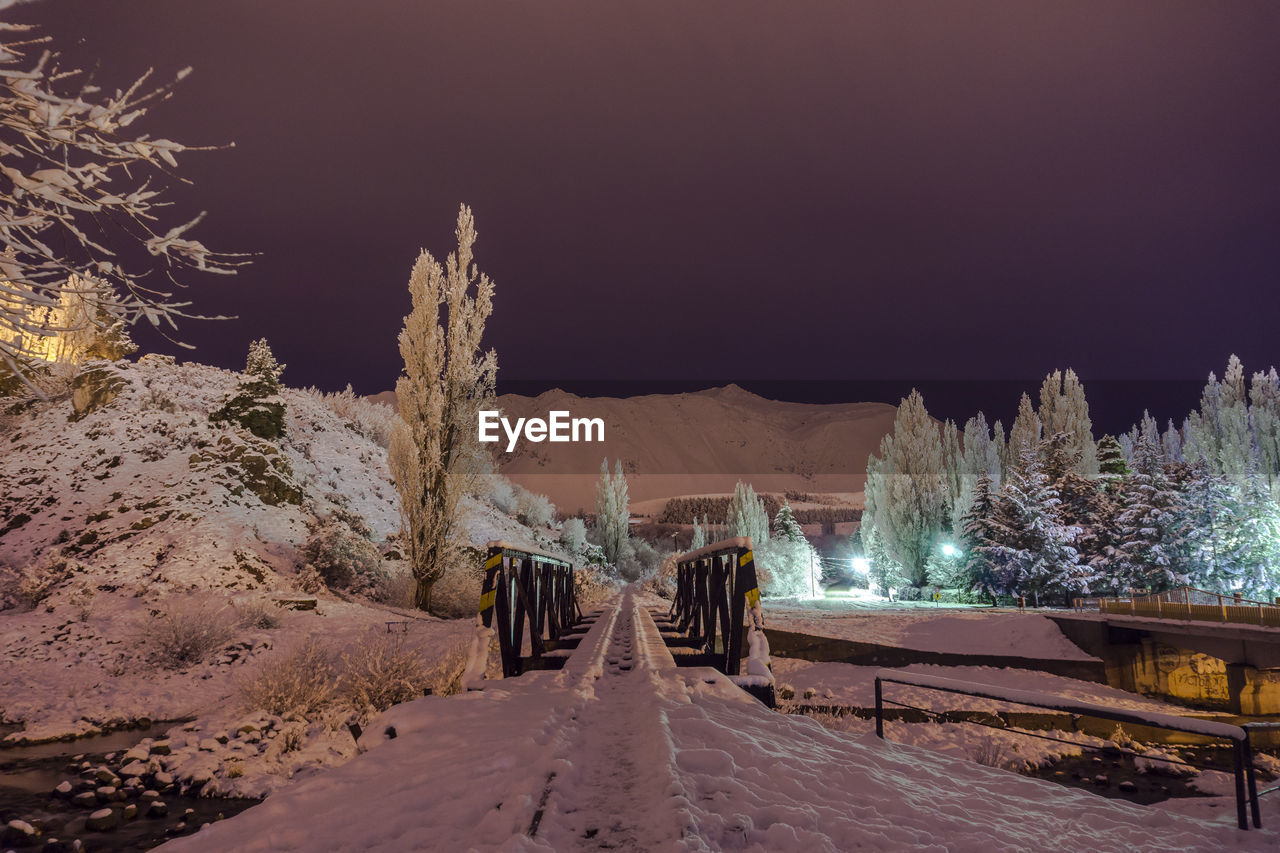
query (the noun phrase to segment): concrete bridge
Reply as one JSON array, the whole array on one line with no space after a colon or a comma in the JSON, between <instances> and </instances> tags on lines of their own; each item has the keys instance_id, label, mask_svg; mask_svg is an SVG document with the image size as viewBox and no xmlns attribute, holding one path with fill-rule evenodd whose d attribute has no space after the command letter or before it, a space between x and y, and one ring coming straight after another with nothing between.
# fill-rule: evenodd
<instances>
[{"instance_id":1,"label":"concrete bridge","mask_svg":"<svg viewBox=\"0 0 1280 853\"><path fill-rule=\"evenodd\" d=\"M1137 692L1152 693L1199 704L1217 705L1233 713L1257 715L1280 714L1280 629L1248 624L1206 622L1108 613L1075 613L1045 612L1068 638L1085 651L1103 659L1110 685Z\"/></svg>"}]
</instances>

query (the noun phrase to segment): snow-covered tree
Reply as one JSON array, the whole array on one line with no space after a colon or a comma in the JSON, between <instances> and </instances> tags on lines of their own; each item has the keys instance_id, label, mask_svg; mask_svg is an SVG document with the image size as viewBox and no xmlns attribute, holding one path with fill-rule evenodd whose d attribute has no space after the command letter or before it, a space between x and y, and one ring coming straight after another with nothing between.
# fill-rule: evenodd
<instances>
[{"instance_id":1,"label":"snow-covered tree","mask_svg":"<svg viewBox=\"0 0 1280 853\"><path fill-rule=\"evenodd\" d=\"M1120 445L1116 438L1110 435L1106 435L1097 443L1098 455L1099 475L1106 482L1110 483L1126 476L1130 470Z\"/></svg>"},{"instance_id":2,"label":"snow-covered tree","mask_svg":"<svg viewBox=\"0 0 1280 853\"><path fill-rule=\"evenodd\" d=\"M1042 470L1033 450L1025 453L1021 464L1014 466L994 503L989 522L989 539L984 540L985 557L994 565L994 577L1009 593L1031 597L1038 606L1048 596L1066 597L1088 591L1090 575L1088 568L1081 565L1074 543L1081 531L1079 527L1061 522L1059 496Z\"/></svg>"},{"instance_id":3,"label":"snow-covered tree","mask_svg":"<svg viewBox=\"0 0 1280 853\"><path fill-rule=\"evenodd\" d=\"M210 420L216 422L235 422L256 436L266 439L276 439L284 434L286 405L280 394L279 380L286 366L277 363L267 341L264 337L250 345L243 377L236 390L229 396L221 407L210 414Z\"/></svg>"},{"instance_id":4,"label":"snow-covered tree","mask_svg":"<svg viewBox=\"0 0 1280 853\"><path fill-rule=\"evenodd\" d=\"M691 550L696 550L701 548L708 544L707 537L707 530L705 526L699 522L698 518L695 516L692 528L692 533Z\"/></svg>"},{"instance_id":5,"label":"snow-covered tree","mask_svg":"<svg viewBox=\"0 0 1280 853\"><path fill-rule=\"evenodd\" d=\"M950 529L950 488L944 475L942 448L937 425L929 415L919 392L914 389L898 408L893 433L882 440L879 455L869 457L863 525L875 528L875 540L892 562L900 568L906 582L917 588L927 581L927 566L942 534Z\"/></svg>"},{"instance_id":6,"label":"snow-covered tree","mask_svg":"<svg viewBox=\"0 0 1280 853\"><path fill-rule=\"evenodd\" d=\"M1043 435L1043 425L1028 395L1024 393L1020 400L1018 413L1009 433L1007 452L1007 468L1012 469L1033 460Z\"/></svg>"},{"instance_id":7,"label":"snow-covered tree","mask_svg":"<svg viewBox=\"0 0 1280 853\"><path fill-rule=\"evenodd\" d=\"M750 537L755 547L759 547L769 540L769 520L763 499L757 496L752 486L738 481L729 506L725 523L732 536Z\"/></svg>"},{"instance_id":8,"label":"snow-covered tree","mask_svg":"<svg viewBox=\"0 0 1280 853\"><path fill-rule=\"evenodd\" d=\"M178 179L176 155L196 148L133 129L152 107L170 97L175 86L191 69L183 69L170 84L152 85L150 71L124 90L107 96L81 71L61 66L59 55L25 26L0 21L0 235L0 373L24 379L44 361L45 339L92 330L114 336L140 318L174 327L191 303L172 298L187 272L232 273L239 260L212 252L189 234L204 214L185 222L166 221L163 188ZM64 296L92 285L92 308L65 322Z\"/></svg>"},{"instance_id":9,"label":"snow-covered tree","mask_svg":"<svg viewBox=\"0 0 1280 853\"><path fill-rule=\"evenodd\" d=\"M1136 469L1125 482L1121 495L1121 505L1117 520L1117 556L1111 580L1119 588L1163 590L1185 583L1188 575L1180 569L1178 557L1183 548L1185 537L1182 521L1183 508L1178 494L1161 469L1152 467L1147 457L1160 453L1159 446L1144 442L1137 449L1140 455Z\"/></svg>"},{"instance_id":10,"label":"snow-covered tree","mask_svg":"<svg viewBox=\"0 0 1280 853\"><path fill-rule=\"evenodd\" d=\"M472 265L472 250L477 235L470 207L460 207L455 233L458 248L441 264L426 250L421 251L408 281L412 307L398 340L405 367L396 387L401 420L393 436L389 462L401 502L402 519L409 547L409 560L416 582L415 607L430 610L432 586L457 559L461 542L455 534L458 502L484 468L476 431L477 413L483 402L493 396L497 362L496 351L480 351L485 324L492 311L493 282Z\"/></svg>"},{"instance_id":11,"label":"snow-covered tree","mask_svg":"<svg viewBox=\"0 0 1280 853\"><path fill-rule=\"evenodd\" d=\"M964 559L962 574L969 588L986 596L994 601L996 596L1007 593L1007 580L1003 575L1004 561L1000 544L1011 536L999 528L995 512L996 491L991 477L984 472L976 484L972 502L962 520L962 552Z\"/></svg>"},{"instance_id":12,"label":"snow-covered tree","mask_svg":"<svg viewBox=\"0 0 1280 853\"><path fill-rule=\"evenodd\" d=\"M788 501L784 503L774 518L772 537L758 545L753 537L757 564L764 570L761 590L763 594L771 596L809 596L814 590L815 580L816 556L794 515Z\"/></svg>"},{"instance_id":13,"label":"snow-covered tree","mask_svg":"<svg viewBox=\"0 0 1280 853\"><path fill-rule=\"evenodd\" d=\"M629 490L620 459L616 461L614 474L610 474L606 458L601 464L601 477L597 484L595 528L607 560L611 565L617 565L627 556L630 533L629 526Z\"/></svg>"},{"instance_id":14,"label":"snow-covered tree","mask_svg":"<svg viewBox=\"0 0 1280 853\"><path fill-rule=\"evenodd\" d=\"M1075 471L1085 477L1092 478L1097 476L1096 448L1092 432L1092 425L1083 386L1074 371L1068 368L1064 373L1056 370L1047 376L1041 387L1039 417L1045 438L1061 433L1068 436L1067 446L1077 459Z\"/></svg>"}]
</instances>

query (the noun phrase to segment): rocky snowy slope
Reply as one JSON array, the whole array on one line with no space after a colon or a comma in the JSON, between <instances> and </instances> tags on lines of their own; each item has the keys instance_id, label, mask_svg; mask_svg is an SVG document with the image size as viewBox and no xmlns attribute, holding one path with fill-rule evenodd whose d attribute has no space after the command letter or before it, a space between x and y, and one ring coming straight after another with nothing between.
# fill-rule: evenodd
<instances>
[{"instance_id":1,"label":"rocky snowy slope","mask_svg":"<svg viewBox=\"0 0 1280 853\"><path fill-rule=\"evenodd\" d=\"M352 639L393 619L410 619L425 649L445 652L466 631L462 624L429 619L360 597L321 592L317 610L296 613L275 608L274 599L303 594L299 548L316 519L334 517L394 558L387 540L399 527L397 496L388 473L385 449L315 393L283 388L287 414L284 438L270 442L208 417L241 381L240 373L146 356L135 364L120 362L102 368L76 409L67 397L8 406L0 417L0 721L25 726L9 739L39 739L116 727L138 718L171 719L203 715L216 705L235 701L236 680L274 650L313 635ZM279 628L239 628L231 643L207 659L180 670L156 666L145 628L152 617L184 608L225 609L228 604L237 612L266 606L279 614ZM467 498L464 528L476 545L493 538L527 539L535 534L486 504ZM393 575L404 566L393 559L384 564Z\"/></svg>"}]
</instances>

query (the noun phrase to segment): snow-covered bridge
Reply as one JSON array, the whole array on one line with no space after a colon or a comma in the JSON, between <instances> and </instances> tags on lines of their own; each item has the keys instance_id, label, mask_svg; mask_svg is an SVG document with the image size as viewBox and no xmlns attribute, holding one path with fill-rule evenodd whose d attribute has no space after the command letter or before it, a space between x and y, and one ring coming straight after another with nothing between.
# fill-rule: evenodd
<instances>
[{"instance_id":1,"label":"snow-covered bridge","mask_svg":"<svg viewBox=\"0 0 1280 853\"><path fill-rule=\"evenodd\" d=\"M651 613L629 589L598 613L563 668L488 683L485 689L453 697L428 697L393 708L373 721L362 739L363 754L342 767L304 779L243 814L166 845L165 850L222 851L595 850L912 850L1264 850L1277 843L1273 831L1250 832L1093 795L872 737L853 739L827 730L810 720L771 712L712 667L678 667Z\"/></svg>"}]
</instances>

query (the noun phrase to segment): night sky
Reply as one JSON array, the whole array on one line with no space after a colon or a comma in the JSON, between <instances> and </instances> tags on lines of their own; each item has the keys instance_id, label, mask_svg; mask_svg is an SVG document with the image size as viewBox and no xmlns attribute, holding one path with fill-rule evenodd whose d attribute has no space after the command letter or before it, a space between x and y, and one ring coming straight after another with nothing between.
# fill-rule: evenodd
<instances>
[{"instance_id":1,"label":"night sky","mask_svg":"<svg viewBox=\"0 0 1280 853\"><path fill-rule=\"evenodd\" d=\"M400 366L395 338L408 307L406 277L419 248L449 252L458 203L472 204L480 234L476 259L498 286L488 339L500 352L500 391L558 386L627 391L731 380L798 400L880 393L861 380L1022 381L1031 392L1050 368L1074 366L1090 390L1112 380L1158 381L1141 401L1119 392L1094 413L1107 429L1136 419L1145 404L1179 419L1195 402L1195 384L1237 352L1250 370L1279 362L1274 331L1280 299L1280 5L1273 2L952 2L564 2L451 2L271 0L44 0L9 14L43 24L67 55L119 86L153 64L163 79L192 64L196 70L143 129L189 143L235 142L235 149L186 155L176 214L208 209L199 237L213 248L260 253L236 279L197 278L191 292L199 311L240 315L236 321L185 325L198 360L238 368L251 338L268 336L292 383L372 393L392 387ZM1017 397L984 402L980 389L940 414L1012 416Z\"/></svg>"}]
</instances>

